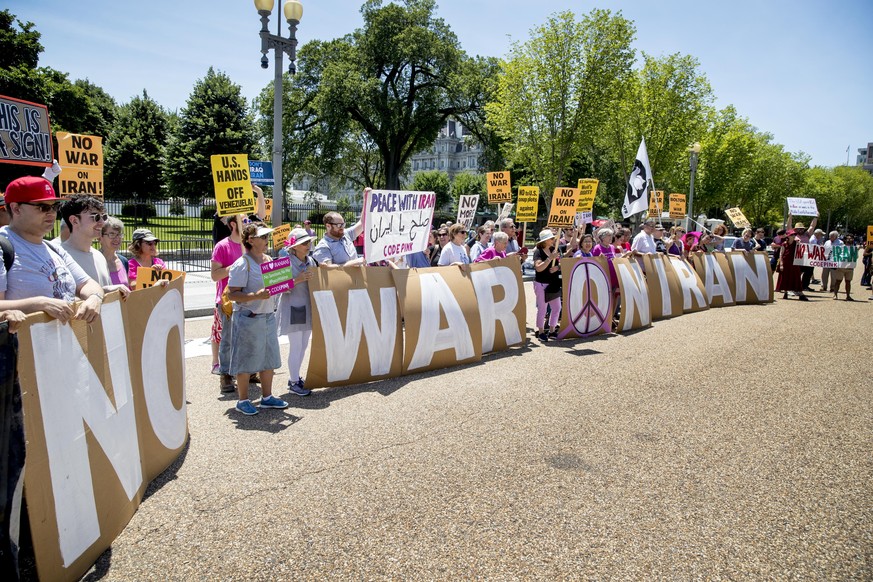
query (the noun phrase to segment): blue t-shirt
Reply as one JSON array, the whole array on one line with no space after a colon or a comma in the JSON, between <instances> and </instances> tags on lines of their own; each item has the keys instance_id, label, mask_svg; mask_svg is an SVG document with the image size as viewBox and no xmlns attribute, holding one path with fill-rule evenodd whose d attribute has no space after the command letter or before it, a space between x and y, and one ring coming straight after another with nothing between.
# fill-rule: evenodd
<instances>
[{"instance_id":1,"label":"blue t-shirt","mask_svg":"<svg viewBox=\"0 0 873 582\"><path fill-rule=\"evenodd\" d=\"M91 279L88 275L62 247L54 246L50 249L47 242L43 241L38 244L31 243L18 235L6 226L0 229L0 233L8 238L15 250L15 259L8 273L0 260L0 291L5 291L5 299L12 300L41 296L64 300L71 303L77 300L76 289Z\"/></svg>"}]
</instances>

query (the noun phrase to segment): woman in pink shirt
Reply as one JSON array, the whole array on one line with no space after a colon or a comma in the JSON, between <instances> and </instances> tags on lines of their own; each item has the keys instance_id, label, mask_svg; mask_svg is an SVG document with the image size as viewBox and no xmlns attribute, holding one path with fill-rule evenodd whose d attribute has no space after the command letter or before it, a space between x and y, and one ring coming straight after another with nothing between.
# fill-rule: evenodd
<instances>
[{"instance_id":1,"label":"woman in pink shirt","mask_svg":"<svg viewBox=\"0 0 873 582\"><path fill-rule=\"evenodd\" d=\"M613 235L613 230L609 228L601 228L594 234L599 242L594 247L591 252L592 257L601 256L606 257L610 271L610 279L613 290L618 289L617 275L613 264L613 260L617 255L615 248L612 243Z\"/></svg>"},{"instance_id":2,"label":"woman in pink shirt","mask_svg":"<svg viewBox=\"0 0 873 582\"><path fill-rule=\"evenodd\" d=\"M166 268L165 263L158 257L157 244L161 241L148 229L136 229L132 236L132 242L128 248L133 256L129 260L128 278L132 287L135 287L138 267L143 266L149 268L154 268L159 271Z\"/></svg>"}]
</instances>

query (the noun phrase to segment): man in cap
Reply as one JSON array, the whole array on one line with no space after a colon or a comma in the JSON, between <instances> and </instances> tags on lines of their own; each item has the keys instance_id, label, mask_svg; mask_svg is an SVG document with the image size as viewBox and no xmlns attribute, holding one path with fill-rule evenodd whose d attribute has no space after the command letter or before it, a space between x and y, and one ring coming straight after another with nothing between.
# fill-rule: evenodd
<instances>
[{"instance_id":1,"label":"man in cap","mask_svg":"<svg viewBox=\"0 0 873 582\"><path fill-rule=\"evenodd\" d=\"M0 230L0 234L7 237L15 251L14 260L8 272L0 261L0 309L17 309L27 313L42 311L64 323L74 318L91 323L99 316L104 296L104 292L99 283L91 278L64 249L51 246L42 239L53 228L60 202L50 182L41 177L26 176L13 181L6 189L5 200L12 222ZM74 310L71 306L77 298L83 300Z\"/></svg>"}]
</instances>

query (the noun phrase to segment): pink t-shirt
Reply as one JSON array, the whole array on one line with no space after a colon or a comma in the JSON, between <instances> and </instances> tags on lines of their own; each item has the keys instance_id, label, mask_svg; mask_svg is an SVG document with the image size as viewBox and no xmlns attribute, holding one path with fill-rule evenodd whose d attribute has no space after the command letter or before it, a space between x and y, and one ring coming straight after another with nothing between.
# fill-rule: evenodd
<instances>
[{"instance_id":1,"label":"pink t-shirt","mask_svg":"<svg viewBox=\"0 0 873 582\"><path fill-rule=\"evenodd\" d=\"M213 250L212 261L220 263L222 267L228 268L238 259L242 256L242 247L240 243L232 241L230 237L226 237L217 243ZM224 290L227 285L228 276L216 282L216 305L221 304L221 297Z\"/></svg>"},{"instance_id":2,"label":"pink t-shirt","mask_svg":"<svg viewBox=\"0 0 873 582\"><path fill-rule=\"evenodd\" d=\"M135 285L136 281L137 271L141 265L135 257L131 257L128 262L129 263L128 274L128 279L131 285ZM162 259L155 257L149 267L157 265L163 267L161 268L166 268L166 266Z\"/></svg>"},{"instance_id":3,"label":"pink t-shirt","mask_svg":"<svg viewBox=\"0 0 873 582\"><path fill-rule=\"evenodd\" d=\"M506 252L504 251L497 252L493 247L490 247L485 250L476 258L474 262L478 263L496 258L506 258Z\"/></svg>"},{"instance_id":4,"label":"pink t-shirt","mask_svg":"<svg viewBox=\"0 0 873 582\"><path fill-rule=\"evenodd\" d=\"M596 244L592 250L592 256L603 256L607 258L610 270L610 277L613 288L617 288L618 286L617 276L613 262L616 255L616 251L612 245L608 245Z\"/></svg>"}]
</instances>

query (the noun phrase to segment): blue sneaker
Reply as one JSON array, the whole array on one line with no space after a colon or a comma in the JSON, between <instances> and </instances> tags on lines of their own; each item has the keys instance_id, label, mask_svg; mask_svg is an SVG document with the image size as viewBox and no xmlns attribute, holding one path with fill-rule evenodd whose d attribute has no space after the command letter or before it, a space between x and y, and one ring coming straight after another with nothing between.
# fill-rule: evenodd
<instances>
[{"instance_id":1,"label":"blue sneaker","mask_svg":"<svg viewBox=\"0 0 873 582\"><path fill-rule=\"evenodd\" d=\"M268 408L283 409L288 407L288 403L274 396L270 395L271 396L262 397L259 404L260 408Z\"/></svg>"},{"instance_id":2,"label":"blue sneaker","mask_svg":"<svg viewBox=\"0 0 873 582\"><path fill-rule=\"evenodd\" d=\"M303 378L302 377L298 377L297 383L301 388L305 388L305 383ZM290 384L290 381L289 382Z\"/></svg>"},{"instance_id":3,"label":"blue sneaker","mask_svg":"<svg viewBox=\"0 0 873 582\"><path fill-rule=\"evenodd\" d=\"M246 415L255 415L259 412L256 407L252 404L250 400L246 399L237 402L236 406L236 410Z\"/></svg>"},{"instance_id":4,"label":"blue sneaker","mask_svg":"<svg viewBox=\"0 0 873 582\"><path fill-rule=\"evenodd\" d=\"M289 382L289 390L290 392L299 396L307 396L311 394L311 391L305 388L302 381L298 380L299 381L293 384Z\"/></svg>"}]
</instances>

